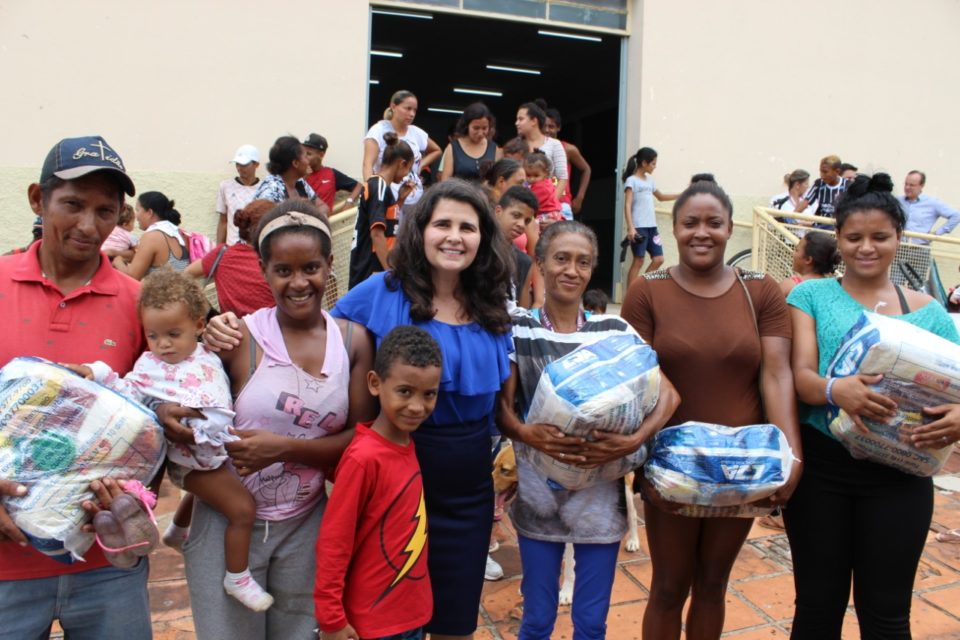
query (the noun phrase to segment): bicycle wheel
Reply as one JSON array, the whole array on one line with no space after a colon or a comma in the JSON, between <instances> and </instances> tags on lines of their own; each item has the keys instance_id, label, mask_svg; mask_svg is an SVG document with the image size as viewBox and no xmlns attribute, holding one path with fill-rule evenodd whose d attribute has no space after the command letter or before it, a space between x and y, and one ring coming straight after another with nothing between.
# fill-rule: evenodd
<instances>
[{"instance_id":1,"label":"bicycle wheel","mask_svg":"<svg viewBox=\"0 0 960 640\"><path fill-rule=\"evenodd\" d=\"M746 249L739 252L727 261L728 266L744 268L750 268L752 259L752 249Z\"/></svg>"}]
</instances>

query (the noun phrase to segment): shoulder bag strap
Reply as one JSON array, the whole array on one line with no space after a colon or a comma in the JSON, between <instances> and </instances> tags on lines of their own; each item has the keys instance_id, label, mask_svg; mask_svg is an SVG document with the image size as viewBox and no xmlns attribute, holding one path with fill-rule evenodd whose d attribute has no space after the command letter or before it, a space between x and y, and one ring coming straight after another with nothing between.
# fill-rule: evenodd
<instances>
[{"instance_id":1,"label":"shoulder bag strap","mask_svg":"<svg viewBox=\"0 0 960 640\"><path fill-rule=\"evenodd\" d=\"M764 370L763 365L762 340L759 330L758 320L755 307L750 293L742 276L742 272L739 268L735 268L735 275L743 290L746 297L757 336L761 343L761 357L759 374L760 388L760 401L762 414L766 420L765 404L763 396L763 392L762 383Z\"/></svg>"}]
</instances>

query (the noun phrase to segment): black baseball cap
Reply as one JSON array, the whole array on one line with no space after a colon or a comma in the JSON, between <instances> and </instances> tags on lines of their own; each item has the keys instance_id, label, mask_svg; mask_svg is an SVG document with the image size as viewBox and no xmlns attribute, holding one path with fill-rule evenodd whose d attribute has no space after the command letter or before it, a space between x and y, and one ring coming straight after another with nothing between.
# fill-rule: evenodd
<instances>
[{"instance_id":1,"label":"black baseball cap","mask_svg":"<svg viewBox=\"0 0 960 640\"><path fill-rule=\"evenodd\" d=\"M302 143L304 146L308 146L316 149L320 151L326 151L328 147L327 140L322 136L312 132Z\"/></svg>"},{"instance_id":2,"label":"black baseball cap","mask_svg":"<svg viewBox=\"0 0 960 640\"><path fill-rule=\"evenodd\" d=\"M53 176L66 180L73 180L97 171L110 171L118 176L125 193L130 196L135 196L135 188L132 180L126 172L124 164L118 153L100 136L87 136L63 139L54 146L47 155L42 168L40 178L41 183Z\"/></svg>"}]
</instances>

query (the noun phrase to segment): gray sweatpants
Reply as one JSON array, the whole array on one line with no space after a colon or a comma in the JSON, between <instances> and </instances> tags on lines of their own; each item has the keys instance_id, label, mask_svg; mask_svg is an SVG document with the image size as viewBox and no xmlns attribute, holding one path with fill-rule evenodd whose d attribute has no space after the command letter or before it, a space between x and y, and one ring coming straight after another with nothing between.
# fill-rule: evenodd
<instances>
[{"instance_id":1,"label":"gray sweatpants","mask_svg":"<svg viewBox=\"0 0 960 640\"><path fill-rule=\"evenodd\" d=\"M197 499L188 539L184 546L185 565L197 640L301 640L316 639L316 623L312 596L315 577L315 544L326 501L320 503L312 512L284 521L267 523L258 519L254 527L250 553L250 571L260 585L275 598L274 605L264 613L253 612L225 593L222 582L225 574L224 535L227 518Z\"/></svg>"}]
</instances>

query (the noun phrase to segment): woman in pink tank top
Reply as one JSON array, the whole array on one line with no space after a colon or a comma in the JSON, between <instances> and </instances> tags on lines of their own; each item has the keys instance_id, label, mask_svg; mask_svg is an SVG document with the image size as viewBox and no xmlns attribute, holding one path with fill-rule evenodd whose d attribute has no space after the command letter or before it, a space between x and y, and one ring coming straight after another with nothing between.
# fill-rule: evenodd
<instances>
[{"instance_id":1,"label":"woman in pink tank top","mask_svg":"<svg viewBox=\"0 0 960 640\"><path fill-rule=\"evenodd\" d=\"M238 322L233 315L225 320L240 330L233 349L220 352L230 378L236 409L235 428L241 439L228 447L234 467L254 497L257 509L250 561L251 574L276 600L264 614L251 611L226 598L218 578L223 571L221 516L197 500L191 532L184 548L186 570L198 637L247 639L316 638L312 594L315 571L314 547L326 498L326 471L334 467L349 442L357 420L373 420L375 406L367 390L366 375L373 365L373 342L365 330L347 321L334 319L320 307L332 263L330 230L326 217L304 200L287 200L263 217L253 239L277 305L248 315Z\"/></svg>"}]
</instances>

